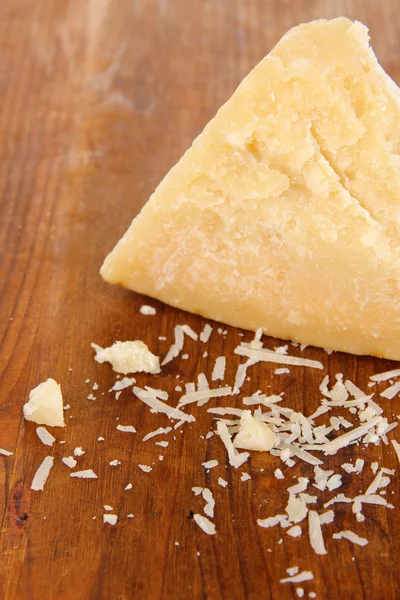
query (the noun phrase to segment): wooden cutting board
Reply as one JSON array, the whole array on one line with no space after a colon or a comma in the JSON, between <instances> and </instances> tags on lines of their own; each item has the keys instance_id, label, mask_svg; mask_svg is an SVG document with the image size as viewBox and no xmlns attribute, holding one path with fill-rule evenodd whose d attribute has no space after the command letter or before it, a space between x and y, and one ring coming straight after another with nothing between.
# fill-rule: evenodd
<instances>
[{"instance_id":1,"label":"wooden cutting board","mask_svg":"<svg viewBox=\"0 0 400 600\"><path fill-rule=\"evenodd\" d=\"M335 522L323 527L328 556L316 556L310 546L305 523L302 537L293 540L281 528L261 529L255 520L282 512L287 502L286 489L294 476L312 476L312 470L304 463L284 469L285 481L278 481L273 474L280 460L259 452L240 470L230 469L219 437L203 439L214 423L205 409L192 408L197 421L162 437L170 442L166 449L141 439L147 433L170 422L162 415L154 415L125 389L117 401L108 391L116 378L109 366L94 363L90 342L108 346L118 339L142 339L162 358L171 344L175 324L187 323L199 333L206 320L151 301L158 315L143 317L138 310L148 299L105 284L97 274L101 262L162 178L240 81L290 27L304 21L345 15L362 21L370 28L373 46L385 70L400 83L400 16L396 0L284 0L2 0L0 7L0 253L0 446L14 455L0 458L0 496L2 515L0 597L6 600L151 599L295 599L297 586L321 599L399 599L399 491L396 459L391 446L347 448L328 462L339 473L341 464L362 456L367 464L357 477L344 474L341 492L350 497L366 489L373 477L370 465L373 460L396 471L386 495L396 508L364 507L365 522L357 524L349 504L337 504ZM174 404L179 395L174 386L194 381L201 371L210 378L216 356L227 355L226 383L233 382L239 359L232 351L242 339L236 329L225 327L226 335L215 328L208 343L184 342L189 359L173 361L156 377L137 375L138 386L149 384L168 391ZM274 376L274 365L255 365L242 391L246 394L259 389L273 393L284 391L286 405L310 415L320 403L321 371L292 367L290 375ZM67 405L65 430L53 430L58 442L51 448L41 445L33 423L24 422L21 409L31 388L50 376L61 383ZM293 354L321 360L331 378L339 371L365 390L370 375L398 366L390 361L292 348ZM203 501L191 492L192 486L209 486L216 500L214 538L203 533L193 521L192 513L202 512ZM98 480L74 480L60 458L71 455L77 445L86 450L76 468L95 470ZM54 456L54 466L43 492L30 491L33 475L46 455ZM314 573L314 580L298 585L279 583L289 566ZM370 541L364 548L331 538L333 533L350 528ZM399 399L380 402L390 420L400 411ZM120 517L115 527L103 524L104 504ZM135 425L138 434L118 432L116 424ZM220 465L207 473L201 462L217 459ZM240 396L213 405L243 404ZM271 349L281 342L266 338L265 345ZM229 481L225 489L216 483L219 476ZM153 466L149 474L140 470L138 464ZM251 480L241 482L241 471L249 472Z\"/></svg>"}]
</instances>

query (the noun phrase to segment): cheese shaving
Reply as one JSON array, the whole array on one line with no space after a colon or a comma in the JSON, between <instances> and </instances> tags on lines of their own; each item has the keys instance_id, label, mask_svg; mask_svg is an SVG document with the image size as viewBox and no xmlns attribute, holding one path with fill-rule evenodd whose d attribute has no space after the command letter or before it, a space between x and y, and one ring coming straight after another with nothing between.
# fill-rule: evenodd
<instances>
[{"instance_id":1,"label":"cheese shaving","mask_svg":"<svg viewBox=\"0 0 400 600\"><path fill-rule=\"evenodd\" d=\"M44 486L46 482L54 463L54 458L48 455L42 462L35 474L31 485L31 489L35 491L39 491L44 489Z\"/></svg>"},{"instance_id":2,"label":"cheese shaving","mask_svg":"<svg viewBox=\"0 0 400 600\"><path fill-rule=\"evenodd\" d=\"M134 426L130 425L125 425L127 426L121 425L117 425L116 429L122 432L124 432L137 433L137 432Z\"/></svg>"},{"instance_id":3,"label":"cheese shaving","mask_svg":"<svg viewBox=\"0 0 400 600\"><path fill-rule=\"evenodd\" d=\"M333 535L333 539L346 539L351 542L358 545L363 546L364 546L368 544L368 540L359 536L353 532L349 530L345 530L338 533L334 533Z\"/></svg>"},{"instance_id":4,"label":"cheese shaving","mask_svg":"<svg viewBox=\"0 0 400 600\"><path fill-rule=\"evenodd\" d=\"M327 554L327 552L324 543L321 526L320 518L317 512L310 510L308 514L309 532L309 537L310 543L312 547L316 554L320 555Z\"/></svg>"},{"instance_id":5,"label":"cheese shaving","mask_svg":"<svg viewBox=\"0 0 400 600\"><path fill-rule=\"evenodd\" d=\"M144 472L148 472L152 471L152 467L148 465L142 464L138 464L138 467Z\"/></svg>"},{"instance_id":6,"label":"cheese shaving","mask_svg":"<svg viewBox=\"0 0 400 600\"><path fill-rule=\"evenodd\" d=\"M235 348L234 352L239 355L247 357L256 361L260 361L297 366L301 366L319 369L324 369L321 362L312 360L280 354L264 349L254 349L247 347L244 345L240 345Z\"/></svg>"},{"instance_id":7,"label":"cheese shaving","mask_svg":"<svg viewBox=\"0 0 400 600\"><path fill-rule=\"evenodd\" d=\"M216 358L216 359L212 374L212 377L211 377L213 381L219 380L223 380L225 376L226 362L226 357L224 356L220 356Z\"/></svg>"},{"instance_id":8,"label":"cheese shaving","mask_svg":"<svg viewBox=\"0 0 400 600\"><path fill-rule=\"evenodd\" d=\"M396 440L392 439L391 442L396 453L397 457L400 463L400 445Z\"/></svg>"},{"instance_id":9,"label":"cheese shaving","mask_svg":"<svg viewBox=\"0 0 400 600\"><path fill-rule=\"evenodd\" d=\"M158 413L162 413L166 414L169 418L188 422L192 422L196 420L194 416L186 414L177 408L171 407L157 399L154 395L138 387L134 387L133 392L139 399L150 407L154 412Z\"/></svg>"},{"instance_id":10,"label":"cheese shaving","mask_svg":"<svg viewBox=\"0 0 400 600\"><path fill-rule=\"evenodd\" d=\"M214 524L208 519L202 515L198 514L193 514L193 518L196 523L202 530L204 532L209 535L215 535L216 533L216 529Z\"/></svg>"},{"instance_id":11,"label":"cheese shaving","mask_svg":"<svg viewBox=\"0 0 400 600\"><path fill-rule=\"evenodd\" d=\"M201 463L203 464L201 465L206 469L211 469L215 467L219 464L217 460L210 460L206 462Z\"/></svg>"},{"instance_id":12,"label":"cheese shaving","mask_svg":"<svg viewBox=\"0 0 400 600\"><path fill-rule=\"evenodd\" d=\"M288 577L280 580L281 583L299 583L305 581L313 580L314 576L312 572L308 571L304 571L292 577Z\"/></svg>"},{"instance_id":13,"label":"cheese shaving","mask_svg":"<svg viewBox=\"0 0 400 600\"><path fill-rule=\"evenodd\" d=\"M393 370L392 370L371 376L370 379L371 380L378 383L392 379L400 376L400 369L395 369Z\"/></svg>"},{"instance_id":14,"label":"cheese shaving","mask_svg":"<svg viewBox=\"0 0 400 600\"><path fill-rule=\"evenodd\" d=\"M158 435L164 434L168 434L171 430L172 432L172 427L168 427L164 428L161 427L149 433L144 436L142 441L144 442Z\"/></svg>"},{"instance_id":15,"label":"cheese shaving","mask_svg":"<svg viewBox=\"0 0 400 600\"><path fill-rule=\"evenodd\" d=\"M288 529L286 532L289 536L296 538L301 536L302 534L302 530L301 526L297 525L295 525Z\"/></svg>"},{"instance_id":16,"label":"cheese shaving","mask_svg":"<svg viewBox=\"0 0 400 600\"><path fill-rule=\"evenodd\" d=\"M68 457L63 457L62 460L63 463L70 468L74 468L78 462L71 456Z\"/></svg>"},{"instance_id":17,"label":"cheese shaving","mask_svg":"<svg viewBox=\"0 0 400 600\"><path fill-rule=\"evenodd\" d=\"M97 478L97 476L93 471L92 469L86 469L88 470L83 470L71 473L70 472L70 477L76 478L89 479L93 479Z\"/></svg>"},{"instance_id":18,"label":"cheese shaving","mask_svg":"<svg viewBox=\"0 0 400 600\"><path fill-rule=\"evenodd\" d=\"M147 305L142 305L139 310L139 312L143 315L148 316L152 316L156 315L156 310L154 307Z\"/></svg>"},{"instance_id":19,"label":"cheese shaving","mask_svg":"<svg viewBox=\"0 0 400 600\"><path fill-rule=\"evenodd\" d=\"M231 436L226 425L220 421L219 421L217 425L217 432L225 446L227 451L230 465L236 468L240 467L247 460L249 456L249 452L242 453L238 453L234 447L232 441Z\"/></svg>"},{"instance_id":20,"label":"cheese shaving","mask_svg":"<svg viewBox=\"0 0 400 600\"><path fill-rule=\"evenodd\" d=\"M178 405L180 407L192 403L201 401L203 404L211 398L220 397L231 395L232 391L231 387L223 387L225 388L210 389L212 390L195 391L184 394L180 399Z\"/></svg>"},{"instance_id":21,"label":"cheese shaving","mask_svg":"<svg viewBox=\"0 0 400 600\"><path fill-rule=\"evenodd\" d=\"M199 337L201 342L205 343L208 342L208 341L213 330L213 329L209 324L205 324L205 325Z\"/></svg>"},{"instance_id":22,"label":"cheese shaving","mask_svg":"<svg viewBox=\"0 0 400 600\"><path fill-rule=\"evenodd\" d=\"M396 382L391 386L381 393L380 396L390 400L394 398L400 391L400 382Z\"/></svg>"},{"instance_id":23,"label":"cheese shaving","mask_svg":"<svg viewBox=\"0 0 400 600\"><path fill-rule=\"evenodd\" d=\"M56 440L55 439L47 430L45 427L40 426L36 428L36 432L39 438L44 445L52 446Z\"/></svg>"},{"instance_id":24,"label":"cheese shaving","mask_svg":"<svg viewBox=\"0 0 400 600\"><path fill-rule=\"evenodd\" d=\"M117 523L118 517L117 515L108 513L103 515L103 523L107 523L113 526Z\"/></svg>"},{"instance_id":25,"label":"cheese shaving","mask_svg":"<svg viewBox=\"0 0 400 600\"><path fill-rule=\"evenodd\" d=\"M0 455L6 456L9 457L7 456L12 456L13 454L13 453L6 450L0 448Z\"/></svg>"}]
</instances>

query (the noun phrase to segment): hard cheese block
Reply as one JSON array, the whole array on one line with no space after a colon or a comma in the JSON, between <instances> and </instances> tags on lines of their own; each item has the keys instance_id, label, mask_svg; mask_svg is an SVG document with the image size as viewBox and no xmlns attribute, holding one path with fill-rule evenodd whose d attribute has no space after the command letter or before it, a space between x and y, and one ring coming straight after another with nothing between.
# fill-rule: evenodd
<instances>
[{"instance_id":1,"label":"hard cheese block","mask_svg":"<svg viewBox=\"0 0 400 600\"><path fill-rule=\"evenodd\" d=\"M362 24L341 18L330 21L320 20L291 29L246 78L160 185L101 267L104 279L217 321L252 330L261 327L269 335L348 352L400 359L400 90L382 70L368 44L368 30Z\"/></svg>"}]
</instances>

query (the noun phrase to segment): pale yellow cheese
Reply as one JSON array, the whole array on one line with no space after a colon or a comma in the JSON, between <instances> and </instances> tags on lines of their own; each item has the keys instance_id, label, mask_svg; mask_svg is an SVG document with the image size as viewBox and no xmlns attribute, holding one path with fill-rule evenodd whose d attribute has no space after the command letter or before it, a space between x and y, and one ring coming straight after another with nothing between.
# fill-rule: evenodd
<instances>
[{"instance_id":1,"label":"pale yellow cheese","mask_svg":"<svg viewBox=\"0 0 400 600\"><path fill-rule=\"evenodd\" d=\"M368 31L362 24L343 18L317 21L294 28L286 34L269 55L256 66L164 180L101 267L104 279L206 317L251 330L261 328L269 335L338 350L400 359L400 91L378 64L368 44Z\"/></svg>"},{"instance_id":2,"label":"pale yellow cheese","mask_svg":"<svg viewBox=\"0 0 400 600\"><path fill-rule=\"evenodd\" d=\"M64 427L63 402L61 387L55 380L50 378L30 391L29 400L23 407L23 413L26 420L34 422L38 424L52 426Z\"/></svg>"}]
</instances>

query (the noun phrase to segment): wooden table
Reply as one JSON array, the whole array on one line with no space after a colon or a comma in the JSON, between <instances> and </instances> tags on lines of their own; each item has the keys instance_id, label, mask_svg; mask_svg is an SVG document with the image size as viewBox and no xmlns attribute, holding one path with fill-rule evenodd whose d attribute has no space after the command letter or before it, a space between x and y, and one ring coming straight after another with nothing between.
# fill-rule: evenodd
<instances>
[{"instance_id":1,"label":"wooden table","mask_svg":"<svg viewBox=\"0 0 400 600\"><path fill-rule=\"evenodd\" d=\"M218 436L203 440L213 421L205 409L192 409L198 420L164 437L170 441L167 449L141 440L144 434L168 423L165 416L153 414L126 389L118 401L107 391L116 379L109 366L94 363L90 342L109 345L118 339L142 339L162 357L169 348L175 324L186 323L199 332L206 321L151 301L158 311L155 317L142 316L137 310L147 299L105 284L98 275L99 265L161 179L246 74L290 27L303 21L346 15L369 25L373 46L384 68L400 82L400 11L396 1L354 0L134 0L2 0L0 7L0 203L0 366L1 446L15 454L0 458L0 495L2 515L0 597L6 600L87 599L295 599L295 585L278 583L292 565L314 572L315 580L298 585L319 598L390 600L400 597L399 487L396 474L387 495L397 508L366 507L366 522L356 525L349 505L337 505L335 523L324 528L328 556L316 556L310 547L306 527L301 538L292 540L278 527L265 530L255 520L285 509L287 481L279 481L272 475L280 460L260 452L244 468L253 479L241 483L240 472L227 466L226 454ZM175 360L156 377L137 375L138 384L164 388L177 400L176 384L194 381L201 371L210 376L216 355L228 355L227 382L232 383L240 359L232 351L241 339L232 327L225 336L215 329L207 345L186 341L188 361ZM65 430L54 430L58 444L48 449L36 436L34 424L23 420L21 410L31 388L50 376L61 383L67 410ZM268 388L272 393L284 390L287 404L310 415L320 401L321 372L299 368L284 378L273 375L273 366L257 365L242 391ZM309 348L302 355L323 361L330 376L342 371L364 390L370 374L396 366L388 361L335 354ZM371 482L370 461L398 469L392 447L380 446L366 450L353 447L332 458L332 469L353 457L364 456L368 465L357 479L346 475L341 490L350 497ZM191 487L209 485L215 495L217 536L207 536L193 523L192 512L201 512L203 502L192 493ZM74 480L60 458L71 455L77 445L85 449L77 467L96 471L98 480ZM32 478L42 459L51 453L55 463L43 493L29 490ZM332 539L332 532L350 528L370 539L365 549ZM103 524L104 505L111 505L120 519L115 527ZM311 474L308 465L285 469L286 478ZM116 431L117 423L136 425L137 435ZM221 463L207 474L201 463L214 457ZM382 404L386 411L400 412L397 399ZM225 490L216 483L220 475L230 483ZM152 465L151 473L142 472L137 464ZM116 468L108 465L114 458L122 462ZM92 391L97 401L86 399ZM265 339L270 348L277 341Z\"/></svg>"}]
</instances>

